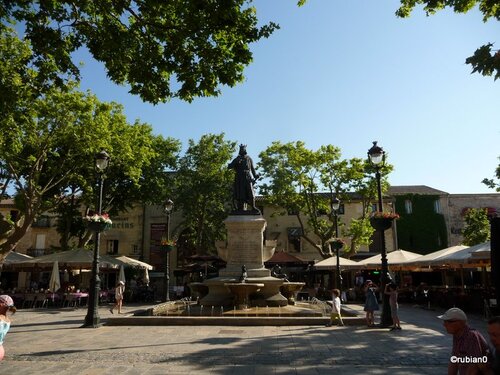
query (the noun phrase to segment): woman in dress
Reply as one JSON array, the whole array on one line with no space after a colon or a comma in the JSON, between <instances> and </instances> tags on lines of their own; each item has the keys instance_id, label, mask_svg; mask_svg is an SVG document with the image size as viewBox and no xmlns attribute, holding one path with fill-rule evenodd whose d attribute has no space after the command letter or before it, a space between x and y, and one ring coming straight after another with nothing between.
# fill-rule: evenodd
<instances>
[{"instance_id":1,"label":"woman in dress","mask_svg":"<svg viewBox=\"0 0 500 375\"><path fill-rule=\"evenodd\" d=\"M113 311L116 307L118 310L118 314L121 314L121 312L123 300L125 289L125 285L123 281L119 281L115 289L115 304L110 310L110 311L113 315Z\"/></svg>"},{"instance_id":2,"label":"woman in dress","mask_svg":"<svg viewBox=\"0 0 500 375\"><path fill-rule=\"evenodd\" d=\"M376 285L370 280L367 280L365 284L364 290L366 298L365 303L364 310L366 313L366 320L368 328L374 326L374 311L379 310L379 306L377 298L375 293L378 289Z\"/></svg>"},{"instance_id":3,"label":"woman in dress","mask_svg":"<svg viewBox=\"0 0 500 375\"><path fill-rule=\"evenodd\" d=\"M7 295L0 295L0 361L3 360L5 354L3 344L5 337L10 328L11 321L7 314L10 311L12 314L16 312L16 307L15 309L14 303L11 297Z\"/></svg>"}]
</instances>

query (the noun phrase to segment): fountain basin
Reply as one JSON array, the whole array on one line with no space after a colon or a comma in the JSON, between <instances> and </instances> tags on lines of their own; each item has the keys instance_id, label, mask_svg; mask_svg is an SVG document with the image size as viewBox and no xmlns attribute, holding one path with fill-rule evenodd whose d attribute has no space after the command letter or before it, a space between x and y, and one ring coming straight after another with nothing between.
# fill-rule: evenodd
<instances>
[{"instance_id":1,"label":"fountain basin","mask_svg":"<svg viewBox=\"0 0 500 375\"><path fill-rule=\"evenodd\" d=\"M248 297L252 294L255 293L265 286L263 283L225 283L224 286L228 288L230 292L234 297L234 305L240 310L248 308L250 302Z\"/></svg>"},{"instance_id":2,"label":"fountain basin","mask_svg":"<svg viewBox=\"0 0 500 375\"><path fill-rule=\"evenodd\" d=\"M302 289L305 284L304 282L286 282L281 285L280 290L282 294L285 298L287 298L289 306L290 305L295 305L296 301L297 295Z\"/></svg>"}]
</instances>

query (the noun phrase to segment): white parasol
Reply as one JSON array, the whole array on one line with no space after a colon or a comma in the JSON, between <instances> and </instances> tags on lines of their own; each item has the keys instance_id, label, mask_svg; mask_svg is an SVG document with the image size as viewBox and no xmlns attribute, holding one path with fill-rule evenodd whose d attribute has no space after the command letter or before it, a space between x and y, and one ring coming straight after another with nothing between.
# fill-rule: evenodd
<instances>
[{"instance_id":1,"label":"white parasol","mask_svg":"<svg viewBox=\"0 0 500 375\"><path fill-rule=\"evenodd\" d=\"M125 285L126 284L126 280L124 271L124 267L122 264L120 267L119 273L119 277L118 281L122 281Z\"/></svg>"},{"instance_id":2,"label":"white parasol","mask_svg":"<svg viewBox=\"0 0 500 375\"><path fill-rule=\"evenodd\" d=\"M53 267L49 283L49 289L51 290L52 294L52 299L54 302L54 294L61 288L61 284L59 270L58 261L53 262Z\"/></svg>"}]
</instances>

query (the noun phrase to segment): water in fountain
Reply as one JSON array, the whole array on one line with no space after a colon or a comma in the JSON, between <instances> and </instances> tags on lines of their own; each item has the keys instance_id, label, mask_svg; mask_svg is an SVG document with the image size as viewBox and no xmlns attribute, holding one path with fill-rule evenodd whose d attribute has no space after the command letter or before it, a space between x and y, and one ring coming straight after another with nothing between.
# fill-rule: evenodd
<instances>
[{"instance_id":1,"label":"water in fountain","mask_svg":"<svg viewBox=\"0 0 500 375\"><path fill-rule=\"evenodd\" d=\"M236 314L236 306L233 306L233 318Z\"/></svg>"},{"instance_id":2,"label":"water in fountain","mask_svg":"<svg viewBox=\"0 0 500 375\"><path fill-rule=\"evenodd\" d=\"M204 315L203 314L203 305L201 305L200 308L200 316Z\"/></svg>"},{"instance_id":3,"label":"water in fountain","mask_svg":"<svg viewBox=\"0 0 500 375\"><path fill-rule=\"evenodd\" d=\"M278 306L278 316L281 317L281 306Z\"/></svg>"},{"instance_id":4,"label":"water in fountain","mask_svg":"<svg viewBox=\"0 0 500 375\"><path fill-rule=\"evenodd\" d=\"M224 316L224 310L222 305L221 308L221 316Z\"/></svg>"},{"instance_id":5,"label":"water in fountain","mask_svg":"<svg viewBox=\"0 0 500 375\"><path fill-rule=\"evenodd\" d=\"M213 318L214 314L214 307L212 304L211 311L211 315Z\"/></svg>"},{"instance_id":6,"label":"water in fountain","mask_svg":"<svg viewBox=\"0 0 500 375\"><path fill-rule=\"evenodd\" d=\"M187 307L187 315L190 316L190 304L188 304Z\"/></svg>"}]
</instances>

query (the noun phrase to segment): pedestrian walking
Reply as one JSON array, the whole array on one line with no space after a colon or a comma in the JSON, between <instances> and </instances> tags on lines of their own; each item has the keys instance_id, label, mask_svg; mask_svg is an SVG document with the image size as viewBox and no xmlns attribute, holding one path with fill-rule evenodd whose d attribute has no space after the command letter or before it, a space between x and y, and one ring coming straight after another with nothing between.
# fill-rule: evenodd
<instances>
[{"instance_id":1,"label":"pedestrian walking","mask_svg":"<svg viewBox=\"0 0 500 375\"><path fill-rule=\"evenodd\" d=\"M391 283L386 284L384 292L387 295L389 295L389 303L391 311L391 317L393 321L393 325L390 330L401 330L400 321L398 311L399 308L397 300L398 300L398 289L395 283L391 282Z\"/></svg>"},{"instance_id":2,"label":"pedestrian walking","mask_svg":"<svg viewBox=\"0 0 500 375\"><path fill-rule=\"evenodd\" d=\"M4 357L5 353L3 345L4 340L6 335L10 328L11 322L7 312L11 312L11 314L15 314L16 310L14 303L11 297L7 295L0 295L0 361L2 361Z\"/></svg>"},{"instance_id":3,"label":"pedestrian walking","mask_svg":"<svg viewBox=\"0 0 500 375\"><path fill-rule=\"evenodd\" d=\"M125 290L125 285L123 281L119 281L115 289L115 304L110 310L110 311L113 315L113 311L116 307L118 310L118 314L121 314L121 310L123 302L123 298Z\"/></svg>"},{"instance_id":4,"label":"pedestrian walking","mask_svg":"<svg viewBox=\"0 0 500 375\"><path fill-rule=\"evenodd\" d=\"M443 322L446 331L453 336L453 343L451 355L448 365L448 375L459 375L480 373L478 367L478 361L483 361L488 358L488 346L486 341L480 332L468 326L466 314L460 308L451 308L442 315L438 316Z\"/></svg>"},{"instance_id":5,"label":"pedestrian walking","mask_svg":"<svg viewBox=\"0 0 500 375\"><path fill-rule=\"evenodd\" d=\"M331 314L330 321L327 325L328 326L332 326L333 324L337 325L342 326L344 325L342 320L341 313L341 303L340 294L341 294L339 289L333 289L332 294L332 310Z\"/></svg>"},{"instance_id":6,"label":"pedestrian walking","mask_svg":"<svg viewBox=\"0 0 500 375\"><path fill-rule=\"evenodd\" d=\"M368 327L374 327L374 311L379 310L379 306L378 301L376 295L378 288L371 280L366 280L364 290L366 299L365 300L364 310L366 313L366 321Z\"/></svg>"}]
</instances>

